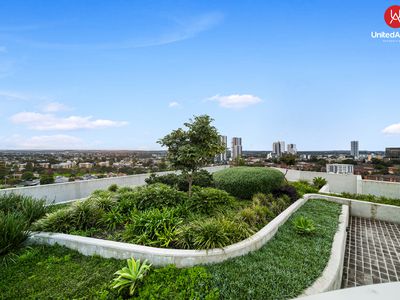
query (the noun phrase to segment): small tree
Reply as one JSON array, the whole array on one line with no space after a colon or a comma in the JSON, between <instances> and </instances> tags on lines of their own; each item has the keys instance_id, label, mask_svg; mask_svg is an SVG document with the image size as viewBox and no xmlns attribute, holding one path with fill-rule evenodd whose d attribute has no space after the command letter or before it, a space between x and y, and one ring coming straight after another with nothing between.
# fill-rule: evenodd
<instances>
[{"instance_id":1,"label":"small tree","mask_svg":"<svg viewBox=\"0 0 400 300\"><path fill-rule=\"evenodd\" d=\"M199 116L196 116L188 122L183 124L187 129L178 128L157 142L168 148L168 153L167 157L172 166L181 171L187 178L189 188L188 193L191 197L192 190L193 176L200 168L205 166L214 160L215 155L222 153L225 149L225 147L220 141L217 129L211 125L213 119L207 115L203 115Z\"/></svg>"}]
</instances>

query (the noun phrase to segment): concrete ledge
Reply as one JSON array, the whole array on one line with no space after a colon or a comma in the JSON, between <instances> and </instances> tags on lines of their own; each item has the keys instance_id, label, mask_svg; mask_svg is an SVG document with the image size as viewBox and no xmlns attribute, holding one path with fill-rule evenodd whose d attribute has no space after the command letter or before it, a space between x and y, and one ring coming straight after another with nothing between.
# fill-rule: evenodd
<instances>
[{"instance_id":1,"label":"concrete ledge","mask_svg":"<svg viewBox=\"0 0 400 300\"><path fill-rule=\"evenodd\" d=\"M102 257L109 258L126 259L132 257L142 259L147 259L155 266L164 266L170 264L174 264L178 267L187 267L201 264L218 263L234 257L245 255L252 251L257 250L267 243L276 233L280 226L285 223L287 219L305 203L308 199L302 198L295 202L279 215L259 231L247 239L220 249L202 250L191 250L169 249L157 248L132 244L78 236L58 233L38 232L33 233L28 240L28 243L39 244L58 244L77 251L85 255L98 255Z\"/></svg>"},{"instance_id":2,"label":"concrete ledge","mask_svg":"<svg viewBox=\"0 0 400 300\"><path fill-rule=\"evenodd\" d=\"M350 208L350 215L358 217L367 218L384 221L395 223L400 223L400 207L391 205L381 204L364 201L362 201L346 198L317 194L308 194L304 196L310 199L323 199L341 204L348 205Z\"/></svg>"},{"instance_id":3,"label":"concrete ledge","mask_svg":"<svg viewBox=\"0 0 400 300\"><path fill-rule=\"evenodd\" d=\"M346 247L347 232L346 230L348 226L349 218L349 205L342 205L342 211L339 217L339 222L338 229L335 235L333 240L330 258L327 265L324 270L321 276L315 281L313 285L306 289L300 297L305 296L317 294L328 291L339 289L341 284L342 277L344 256ZM308 199L313 199L310 197L305 197Z\"/></svg>"}]
</instances>

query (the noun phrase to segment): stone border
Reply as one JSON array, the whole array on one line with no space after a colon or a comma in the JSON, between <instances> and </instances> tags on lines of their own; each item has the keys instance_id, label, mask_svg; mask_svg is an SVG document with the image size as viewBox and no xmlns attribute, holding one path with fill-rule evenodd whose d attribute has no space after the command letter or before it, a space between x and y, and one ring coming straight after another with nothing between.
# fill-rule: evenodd
<instances>
[{"instance_id":1,"label":"stone border","mask_svg":"<svg viewBox=\"0 0 400 300\"><path fill-rule=\"evenodd\" d=\"M132 244L66 234L43 232L35 232L28 238L28 243L37 244L59 244L79 252L84 255L98 255L102 257L109 258L125 259L133 257L143 260L146 259L155 266L162 266L174 264L178 267L188 267L201 264L218 263L235 257L244 255L259 249L269 241L276 233L281 225L285 223L289 217L303 205L308 199L305 197L296 201L259 231L250 237L242 241L220 249L198 250L165 249Z\"/></svg>"},{"instance_id":2,"label":"stone border","mask_svg":"<svg viewBox=\"0 0 400 300\"><path fill-rule=\"evenodd\" d=\"M333 240L330 258L327 265L324 270L321 276L308 288L304 291L300 297L316 294L333 290L339 289L341 284L343 269L344 256L346 248L347 230L349 219L349 205L342 205L342 211L339 217L339 222L338 229L335 235ZM318 199L313 195L305 195L305 198L310 199Z\"/></svg>"}]
</instances>

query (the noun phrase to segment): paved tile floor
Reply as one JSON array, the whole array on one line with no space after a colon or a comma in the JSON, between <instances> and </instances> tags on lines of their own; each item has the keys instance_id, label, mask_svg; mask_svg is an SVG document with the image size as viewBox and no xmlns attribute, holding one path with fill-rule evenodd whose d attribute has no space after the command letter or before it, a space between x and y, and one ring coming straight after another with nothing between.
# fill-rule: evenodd
<instances>
[{"instance_id":1,"label":"paved tile floor","mask_svg":"<svg viewBox=\"0 0 400 300\"><path fill-rule=\"evenodd\" d=\"M344 261L342 288L352 287L377 283L400 281L400 224L396 224L387 222L356 217L350 217L349 231L348 232L346 250Z\"/></svg>"}]
</instances>

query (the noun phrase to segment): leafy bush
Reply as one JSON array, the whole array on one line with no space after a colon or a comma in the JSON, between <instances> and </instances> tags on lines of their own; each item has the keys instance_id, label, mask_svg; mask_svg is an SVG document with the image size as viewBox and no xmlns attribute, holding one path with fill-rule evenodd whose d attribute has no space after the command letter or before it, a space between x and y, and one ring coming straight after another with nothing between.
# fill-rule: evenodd
<instances>
[{"instance_id":1,"label":"leafy bush","mask_svg":"<svg viewBox=\"0 0 400 300\"><path fill-rule=\"evenodd\" d=\"M212 277L204 267L197 266L190 268L179 269L172 265L166 267L153 270L144 280L142 286L138 288L138 298L143 299L183 300L190 299L203 299L214 300L219 299L219 294L217 289L213 288Z\"/></svg>"},{"instance_id":2,"label":"leafy bush","mask_svg":"<svg viewBox=\"0 0 400 300\"><path fill-rule=\"evenodd\" d=\"M29 224L33 222L41 217L45 214L47 210L46 205L46 200L35 199L31 197L22 195L12 194L6 194L0 196L0 211L3 211L5 214L13 212L20 212Z\"/></svg>"},{"instance_id":3,"label":"leafy bush","mask_svg":"<svg viewBox=\"0 0 400 300\"><path fill-rule=\"evenodd\" d=\"M155 174L151 174L150 177L145 180L147 184L162 183L176 188L182 191L188 191L188 182L186 177L182 174L171 173L164 175L158 176ZM212 174L205 170L200 170L194 174L193 181L193 185L201 187L214 187L214 183Z\"/></svg>"},{"instance_id":4,"label":"leafy bush","mask_svg":"<svg viewBox=\"0 0 400 300\"><path fill-rule=\"evenodd\" d=\"M122 227L127 220L128 219L126 215L122 214L121 213L118 209L119 208L114 208L104 214L103 218L103 222L109 230L114 230L119 227Z\"/></svg>"},{"instance_id":5,"label":"leafy bush","mask_svg":"<svg viewBox=\"0 0 400 300\"><path fill-rule=\"evenodd\" d=\"M0 211L0 256L1 256L17 248L25 241L28 236L28 224L26 220L24 215L18 212L11 212L5 213L2 211Z\"/></svg>"},{"instance_id":6,"label":"leafy bush","mask_svg":"<svg viewBox=\"0 0 400 300\"><path fill-rule=\"evenodd\" d=\"M216 187L226 191L236 197L243 199L249 199L256 193L264 193L268 194L282 186L284 182L284 175L279 171L274 169L259 167L235 167L223 170L214 173L214 179Z\"/></svg>"},{"instance_id":7,"label":"leafy bush","mask_svg":"<svg viewBox=\"0 0 400 300\"><path fill-rule=\"evenodd\" d=\"M108 187L108 191L113 192L117 192L118 188L118 185L116 184L112 184Z\"/></svg>"},{"instance_id":8,"label":"leafy bush","mask_svg":"<svg viewBox=\"0 0 400 300\"><path fill-rule=\"evenodd\" d=\"M253 205L252 207L248 207L241 210L238 215L241 220L242 220L248 224L253 228L257 229L261 228L267 224L268 222L274 218L274 214L273 213L269 208L270 207L260 205L256 204L258 205Z\"/></svg>"},{"instance_id":9,"label":"leafy bush","mask_svg":"<svg viewBox=\"0 0 400 300\"><path fill-rule=\"evenodd\" d=\"M314 233L316 229L314 223L312 219L302 216L298 216L295 220L294 218L293 224L296 231L300 234L304 235L308 235Z\"/></svg>"},{"instance_id":10,"label":"leafy bush","mask_svg":"<svg viewBox=\"0 0 400 300\"><path fill-rule=\"evenodd\" d=\"M313 178L313 182L314 188L315 186L318 190L322 188L323 186L327 184L327 180L325 178L321 177L315 177Z\"/></svg>"},{"instance_id":11,"label":"leafy bush","mask_svg":"<svg viewBox=\"0 0 400 300\"><path fill-rule=\"evenodd\" d=\"M137 209L142 210L157 208L161 209L165 207L173 207L182 204L186 201L187 197L186 193L177 190L167 185L159 183L154 184L142 187L138 187L134 192L136 195L136 205Z\"/></svg>"},{"instance_id":12,"label":"leafy bush","mask_svg":"<svg viewBox=\"0 0 400 300\"><path fill-rule=\"evenodd\" d=\"M190 223L189 225L183 226L179 229L177 243L179 247L186 248L206 249L221 248L242 240L248 237L254 233L251 229L248 224L240 220L233 221L221 216L220 218L211 218L203 220L197 220Z\"/></svg>"},{"instance_id":13,"label":"leafy bush","mask_svg":"<svg viewBox=\"0 0 400 300\"><path fill-rule=\"evenodd\" d=\"M369 194L359 194L343 193L340 195L333 195L335 196L353 199L357 200L370 202L389 205L400 206L400 199L384 197L385 196L377 196Z\"/></svg>"},{"instance_id":14,"label":"leafy bush","mask_svg":"<svg viewBox=\"0 0 400 300\"><path fill-rule=\"evenodd\" d=\"M311 193L318 193L318 189L311 185L306 181L299 181L295 182L291 182L290 185L294 187L296 189L299 196L299 197L303 197L304 194Z\"/></svg>"},{"instance_id":15,"label":"leafy bush","mask_svg":"<svg viewBox=\"0 0 400 300\"><path fill-rule=\"evenodd\" d=\"M278 197L282 195L286 195L290 198L292 203L296 201L300 198L298 193L295 187L291 185L287 184L284 185L273 191L273 195L276 197Z\"/></svg>"},{"instance_id":16,"label":"leafy bush","mask_svg":"<svg viewBox=\"0 0 400 300\"><path fill-rule=\"evenodd\" d=\"M146 259L142 264L139 259L137 261L133 258L127 260L128 267L124 267L116 272L115 275L119 275L113 281L113 288L118 290L120 292L125 289L129 289L129 295L133 296L138 285L143 279L147 272L150 270L151 264L148 264Z\"/></svg>"},{"instance_id":17,"label":"leafy bush","mask_svg":"<svg viewBox=\"0 0 400 300\"><path fill-rule=\"evenodd\" d=\"M87 201L91 201L96 206L105 211L110 211L116 204L116 198L115 193L114 193L110 191L100 190L95 190L90 196Z\"/></svg>"},{"instance_id":18,"label":"leafy bush","mask_svg":"<svg viewBox=\"0 0 400 300\"><path fill-rule=\"evenodd\" d=\"M213 188L202 188L195 186L193 188L193 192L192 196L188 199L188 209L191 211L206 214L210 214L216 211L220 211L232 205L236 200L235 198L231 196L225 191Z\"/></svg>"},{"instance_id":19,"label":"leafy bush","mask_svg":"<svg viewBox=\"0 0 400 300\"><path fill-rule=\"evenodd\" d=\"M120 188L117 198L119 211L123 214L128 215L133 211L137 211L137 205L138 195L134 190L130 191L126 191L122 192Z\"/></svg>"},{"instance_id":20,"label":"leafy bush","mask_svg":"<svg viewBox=\"0 0 400 300\"><path fill-rule=\"evenodd\" d=\"M43 218L34 223L31 227L35 230L68 233L71 231L80 230L86 230L93 227L100 226L102 223L102 219L105 211L94 202L89 199L88 200L80 201L73 203L70 207L63 208L48 214Z\"/></svg>"},{"instance_id":21,"label":"leafy bush","mask_svg":"<svg viewBox=\"0 0 400 300\"><path fill-rule=\"evenodd\" d=\"M177 214L177 209L164 208L163 210L156 209L148 210L131 215L130 223L126 225L123 235L123 239L126 241L138 244L158 246L163 247L167 247L176 240L177 231L177 227L182 223L182 219Z\"/></svg>"}]
</instances>

